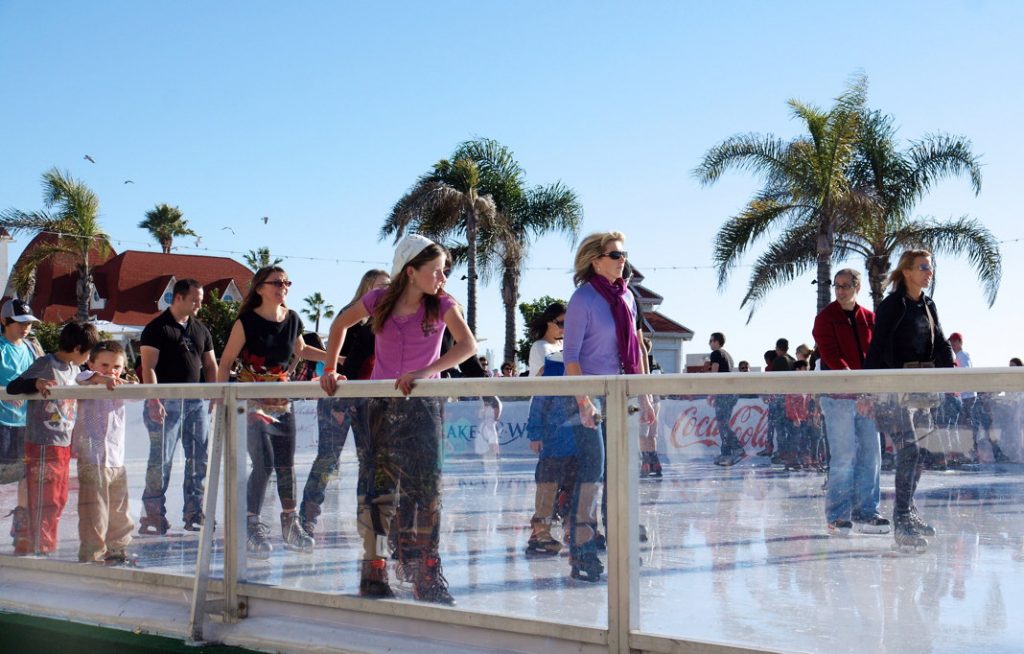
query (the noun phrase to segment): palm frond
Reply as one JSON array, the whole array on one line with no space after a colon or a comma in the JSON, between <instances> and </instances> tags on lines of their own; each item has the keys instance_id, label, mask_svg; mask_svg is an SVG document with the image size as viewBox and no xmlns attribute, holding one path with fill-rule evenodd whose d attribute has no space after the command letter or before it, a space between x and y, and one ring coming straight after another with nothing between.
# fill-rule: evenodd
<instances>
[{"instance_id":1,"label":"palm frond","mask_svg":"<svg viewBox=\"0 0 1024 654\"><path fill-rule=\"evenodd\" d=\"M717 181L728 168L770 175L786 168L787 146L785 142L770 135L764 136L750 133L732 136L706 152L702 161L692 173L702 186L707 186Z\"/></svg>"},{"instance_id":2,"label":"palm frond","mask_svg":"<svg viewBox=\"0 0 1024 654\"><path fill-rule=\"evenodd\" d=\"M719 289L724 288L730 271L751 245L789 214L798 214L803 211L803 207L782 203L778 199L758 197L751 201L743 212L727 221L719 230L714 240L712 257L717 269Z\"/></svg>"},{"instance_id":3,"label":"palm frond","mask_svg":"<svg viewBox=\"0 0 1024 654\"><path fill-rule=\"evenodd\" d=\"M801 224L787 230L776 239L757 260L749 281L748 290L741 303L741 308L749 305L748 324L764 299L771 290L791 282L816 264L816 233L812 225Z\"/></svg>"}]
</instances>

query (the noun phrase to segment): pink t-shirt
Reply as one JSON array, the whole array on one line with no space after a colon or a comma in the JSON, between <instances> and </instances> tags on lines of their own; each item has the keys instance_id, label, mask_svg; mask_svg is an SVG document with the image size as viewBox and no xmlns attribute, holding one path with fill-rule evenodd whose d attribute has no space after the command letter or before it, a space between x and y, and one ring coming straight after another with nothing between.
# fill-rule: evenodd
<instances>
[{"instance_id":1,"label":"pink t-shirt","mask_svg":"<svg viewBox=\"0 0 1024 654\"><path fill-rule=\"evenodd\" d=\"M398 317L393 314L387 319L381 332L375 335L375 364L370 378L374 380L397 379L404 373L424 368L439 359L443 334L445 327L443 317L455 305L455 301L445 293L439 296L440 305L437 320L432 324L424 327L425 308L422 302L415 314ZM362 304L372 316L375 308L387 289L371 290L361 298ZM440 377L439 372L431 377Z\"/></svg>"}]
</instances>

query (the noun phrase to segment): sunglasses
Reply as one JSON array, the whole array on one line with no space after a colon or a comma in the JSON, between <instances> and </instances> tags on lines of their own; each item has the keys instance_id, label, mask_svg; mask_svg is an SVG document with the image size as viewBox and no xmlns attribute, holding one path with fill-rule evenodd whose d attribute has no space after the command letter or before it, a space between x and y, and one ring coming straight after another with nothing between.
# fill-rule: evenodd
<instances>
[{"instance_id":1,"label":"sunglasses","mask_svg":"<svg viewBox=\"0 0 1024 654\"><path fill-rule=\"evenodd\" d=\"M917 266L916 267L917 270L922 271L934 271L934 269L932 265L926 263L922 263Z\"/></svg>"},{"instance_id":2,"label":"sunglasses","mask_svg":"<svg viewBox=\"0 0 1024 654\"><path fill-rule=\"evenodd\" d=\"M855 288L855 286L848 284L833 284L833 288L837 289L838 290L847 290Z\"/></svg>"},{"instance_id":3,"label":"sunglasses","mask_svg":"<svg viewBox=\"0 0 1024 654\"><path fill-rule=\"evenodd\" d=\"M614 260L624 259L628 258L628 253L625 251L612 251L607 253L603 253L600 257L608 257Z\"/></svg>"},{"instance_id":4,"label":"sunglasses","mask_svg":"<svg viewBox=\"0 0 1024 654\"><path fill-rule=\"evenodd\" d=\"M271 281L266 281L262 282L263 284L272 285L279 288L289 288L292 286L293 282L289 280L275 280Z\"/></svg>"},{"instance_id":5,"label":"sunglasses","mask_svg":"<svg viewBox=\"0 0 1024 654\"><path fill-rule=\"evenodd\" d=\"M560 328L564 328L565 322L564 320L556 320L552 321L556 326Z\"/></svg>"}]
</instances>

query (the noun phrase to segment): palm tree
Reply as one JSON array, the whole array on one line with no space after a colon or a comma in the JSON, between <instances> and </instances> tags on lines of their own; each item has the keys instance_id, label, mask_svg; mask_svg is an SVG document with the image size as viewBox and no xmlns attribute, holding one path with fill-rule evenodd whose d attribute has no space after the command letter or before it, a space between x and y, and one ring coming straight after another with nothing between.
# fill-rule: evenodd
<instances>
[{"instance_id":1,"label":"palm tree","mask_svg":"<svg viewBox=\"0 0 1024 654\"><path fill-rule=\"evenodd\" d=\"M857 193L871 200L861 204L861 210L843 216L837 224L832 262L838 264L853 257L863 257L871 296L875 309L883 298L885 282L894 259L905 249L924 248L936 253L967 257L977 273L990 306L994 303L1001 279L1001 256L996 237L978 221L965 216L944 222L931 218L911 218L915 204L938 182L949 176L966 174L976 195L981 189L981 170L977 157L971 153L971 143L963 138L938 134L925 137L903 151L898 150L892 118L876 111L863 113L855 152L848 175ZM812 268L816 261L812 230L806 225L797 225L785 231L760 258L752 276L751 286L761 298L771 289L789 282Z\"/></svg>"},{"instance_id":2,"label":"palm tree","mask_svg":"<svg viewBox=\"0 0 1024 654\"><path fill-rule=\"evenodd\" d=\"M283 262L283 259L276 257L272 258L269 247L260 247L255 250L251 250L243 256L249 268L256 271L269 266L275 266Z\"/></svg>"},{"instance_id":3,"label":"palm tree","mask_svg":"<svg viewBox=\"0 0 1024 654\"><path fill-rule=\"evenodd\" d=\"M750 318L771 287L762 281L765 267L774 265L779 243L799 238L812 241L817 269L817 306L819 311L828 304L836 226L843 216L860 210L869 200L860 196L851 186L847 175L853 155L866 95L867 79L857 75L828 112L796 100L788 101L794 117L802 121L808 132L787 142L770 135L743 134L731 137L708 151L694 174L702 185L712 185L729 168L754 171L764 177L764 186L739 214L727 220L716 235L713 256L717 266L719 287L724 288L730 272L749 247L773 229L783 227L782 237L757 262L741 307L750 305Z\"/></svg>"},{"instance_id":4,"label":"palm tree","mask_svg":"<svg viewBox=\"0 0 1024 654\"><path fill-rule=\"evenodd\" d=\"M583 213L582 206L574 191L558 181L548 186L538 186L526 192L521 199L500 211L505 217L507 225L506 234L511 235L512 239L504 239L496 245L495 252L501 275L501 295L505 313L505 336L504 361L514 361L517 352L516 329L516 310L519 305L521 279L531 244L540 237L552 232L559 232L567 236L571 244L575 242L582 224Z\"/></svg>"},{"instance_id":5,"label":"palm tree","mask_svg":"<svg viewBox=\"0 0 1024 654\"><path fill-rule=\"evenodd\" d=\"M300 311L315 323L315 332L319 333L319 324L321 317L327 319L333 318L335 314L333 306L327 303L320 292L315 292L311 296L304 298L307 308Z\"/></svg>"},{"instance_id":6,"label":"palm tree","mask_svg":"<svg viewBox=\"0 0 1024 654\"><path fill-rule=\"evenodd\" d=\"M913 143L905 151L898 150L893 118L878 111L867 112L862 119L856 154L850 174L853 184L873 199L873 208L857 217L841 237L839 244L843 252L864 257L871 295L875 308L882 299L884 282L890 270L892 258L905 249L924 248L933 252L968 257L984 289L989 306L995 302L1001 278L1001 256L996 238L978 221L965 217L945 222L923 218L911 219L914 206L940 181L948 177L966 175L976 196L980 192L982 177L978 157L973 154L970 141L962 137L939 134L931 135Z\"/></svg>"},{"instance_id":7,"label":"palm tree","mask_svg":"<svg viewBox=\"0 0 1024 654\"><path fill-rule=\"evenodd\" d=\"M11 208L0 213L0 225L13 234L18 232L53 235L53 240L39 243L23 255L19 267L13 274L15 286L23 288L34 275L36 267L42 262L53 257L60 257L72 262L78 274L76 289L78 320L87 320L94 288L91 261L93 255L103 256L110 250L109 237L102 230L98 220L99 201L94 192L83 183L71 177L69 173L53 168L43 174L43 196L44 210L31 213Z\"/></svg>"},{"instance_id":8,"label":"palm tree","mask_svg":"<svg viewBox=\"0 0 1024 654\"><path fill-rule=\"evenodd\" d=\"M141 221L138 226L150 232L151 236L159 243L164 254L171 254L174 236L198 236L195 232L189 228L180 209L163 203L156 205L154 209L147 211L145 220Z\"/></svg>"},{"instance_id":9,"label":"palm tree","mask_svg":"<svg viewBox=\"0 0 1024 654\"><path fill-rule=\"evenodd\" d=\"M421 176L412 187L393 207L380 233L382 239L393 235L396 243L403 237L406 231L415 231L436 240L455 233L464 233L467 246L467 321L471 331L476 331L478 232L481 227L491 227L496 215L494 201L489 195L480 193L480 170L473 160L465 158L452 160L444 159L435 164L431 171Z\"/></svg>"}]
</instances>

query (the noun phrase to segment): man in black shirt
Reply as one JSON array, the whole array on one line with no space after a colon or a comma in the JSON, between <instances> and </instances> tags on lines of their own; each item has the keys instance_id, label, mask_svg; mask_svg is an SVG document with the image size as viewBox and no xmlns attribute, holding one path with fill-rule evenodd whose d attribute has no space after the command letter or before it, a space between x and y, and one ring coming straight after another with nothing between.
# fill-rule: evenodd
<instances>
[{"instance_id":1,"label":"man in black shirt","mask_svg":"<svg viewBox=\"0 0 1024 654\"><path fill-rule=\"evenodd\" d=\"M746 456L745 450L739 441L731 425L732 413L738 398L730 394L708 395L708 402L714 407L716 422L720 438L720 455L714 461L715 465L728 466L736 464ZM716 332L711 334L709 344L712 350L709 360L710 364L709 372L716 373L727 373L733 371L733 361L728 352L723 349L725 338L724 333Z\"/></svg>"},{"instance_id":2,"label":"man in black shirt","mask_svg":"<svg viewBox=\"0 0 1024 654\"><path fill-rule=\"evenodd\" d=\"M208 415L201 400L150 399L145 402L144 422L150 435L150 449L143 500L145 514L140 520L140 534L165 534L169 528L166 512L165 501L172 465L178 441L182 441L185 456L183 521L185 530L197 531L204 521L203 508L204 483L207 465L207 429ZM202 381L215 382L217 377L217 365L210 331L195 318L202 305L204 291L199 282L193 279L183 279L174 284L172 305L146 326L141 338L142 380L146 384L197 383Z\"/></svg>"}]
</instances>

